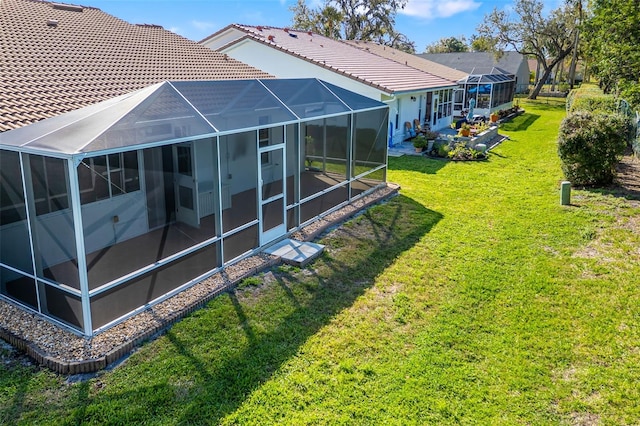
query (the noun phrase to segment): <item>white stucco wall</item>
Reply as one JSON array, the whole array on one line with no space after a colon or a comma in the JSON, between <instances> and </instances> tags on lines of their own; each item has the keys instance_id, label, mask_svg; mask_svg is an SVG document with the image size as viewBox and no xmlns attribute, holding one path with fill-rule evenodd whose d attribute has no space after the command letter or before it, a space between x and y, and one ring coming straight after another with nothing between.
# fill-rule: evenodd
<instances>
[{"instance_id":1,"label":"white stucco wall","mask_svg":"<svg viewBox=\"0 0 640 426\"><path fill-rule=\"evenodd\" d=\"M422 109L420 121L424 122L426 96L424 90L394 95L308 61L266 45L250 40L244 40L220 51L233 58L269 73L279 78L317 78L370 98L389 104L390 110L389 122L393 129L393 144L399 143L408 137L404 130L404 123L408 121L412 124L414 119L419 118L419 110ZM241 34L236 30L231 29L215 38L202 42L204 46L215 49L227 44L228 40ZM398 125L396 129L396 115L399 110ZM411 100L412 95L417 101Z\"/></svg>"},{"instance_id":2,"label":"white stucco wall","mask_svg":"<svg viewBox=\"0 0 640 426\"><path fill-rule=\"evenodd\" d=\"M265 45L248 40L244 40L222 51L233 58L269 73L279 78L317 78L371 98L380 101L384 92L380 90L346 76L341 75L333 71ZM206 42L205 46L209 47Z\"/></svg>"}]
</instances>

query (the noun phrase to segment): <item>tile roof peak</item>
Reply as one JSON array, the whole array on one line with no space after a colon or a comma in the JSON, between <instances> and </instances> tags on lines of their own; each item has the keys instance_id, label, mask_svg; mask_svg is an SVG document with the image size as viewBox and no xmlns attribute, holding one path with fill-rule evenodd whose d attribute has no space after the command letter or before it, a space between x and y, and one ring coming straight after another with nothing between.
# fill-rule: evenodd
<instances>
[{"instance_id":1,"label":"tile roof peak","mask_svg":"<svg viewBox=\"0 0 640 426\"><path fill-rule=\"evenodd\" d=\"M54 9L70 11L77 12L82 12L84 11L84 7L79 5L68 4L64 3L60 3L54 2L56 3L51 3L51 7Z\"/></svg>"}]
</instances>

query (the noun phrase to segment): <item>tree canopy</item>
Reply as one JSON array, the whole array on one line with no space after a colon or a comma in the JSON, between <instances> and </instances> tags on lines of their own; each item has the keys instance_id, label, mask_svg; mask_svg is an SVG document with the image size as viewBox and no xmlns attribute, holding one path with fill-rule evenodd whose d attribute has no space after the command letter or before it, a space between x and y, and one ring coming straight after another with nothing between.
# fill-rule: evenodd
<instances>
[{"instance_id":1,"label":"tree canopy","mask_svg":"<svg viewBox=\"0 0 640 426\"><path fill-rule=\"evenodd\" d=\"M607 93L614 93L621 96L636 107L640 107L640 2L636 0L593 0L590 4L590 12L584 26L585 51L590 61L591 71L598 79L603 90Z\"/></svg>"},{"instance_id":2,"label":"tree canopy","mask_svg":"<svg viewBox=\"0 0 640 426\"><path fill-rule=\"evenodd\" d=\"M554 10L547 16L543 15L543 2L536 0L516 0L512 15L504 10L495 9L489 14L484 17L484 21L477 28L478 34L488 40L492 40L492 44L498 54L507 49L514 50L526 56L535 57L543 67L544 72L529 97L535 99L556 65L571 53L574 47L575 32L578 27L576 7L570 4L566 4Z\"/></svg>"},{"instance_id":3,"label":"tree canopy","mask_svg":"<svg viewBox=\"0 0 640 426\"><path fill-rule=\"evenodd\" d=\"M425 52L428 53L446 53L461 52L465 52L469 51L469 47L464 36L458 38L451 36L453 37L444 37L437 41L427 45Z\"/></svg>"},{"instance_id":4,"label":"tree canopy","mask_svg":"<svg viewBox=\"0 0 640 426\"><path fill-rule=\"evenodd\" d=\"M293 27L302 30L309 30L325 36L337 39L372 41L411 53L415 53L415 44L404 35L395 29L395 18L398 10L402 9L406 6L407 0L325 0L323 4L315 8L308 6L305 0L298 0L297 4L289 9L294 13L292 21Z\"/></svg>"}]
</instances>

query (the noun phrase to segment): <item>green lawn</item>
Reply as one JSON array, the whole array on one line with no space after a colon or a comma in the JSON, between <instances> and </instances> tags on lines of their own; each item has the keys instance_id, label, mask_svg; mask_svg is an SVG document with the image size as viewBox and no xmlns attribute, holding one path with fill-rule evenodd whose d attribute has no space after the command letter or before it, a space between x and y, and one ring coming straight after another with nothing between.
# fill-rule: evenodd
<instances>
[{"instance_id":1,"label":"green lawn","mask_svg":"<svg viewBox=\"0 0 640 426\"><path fill-rule=\"evenodd\" d=\"M561 176L555 138L565 106L549 100L522 104L527 112L500 130L512 138L495 149L486 162L454 163L415 157L390 158L388 180L402 185L401 196L364 214L321 240L328 252L304 271L283 266L246 282L235 293L227 293L172 327L166 335L142 347L121 365L88 381L72 383L47 371L28 366L0 351L0 424L364 424L637 424L640 420L640 299L637 285L640 274L640 204L602 191L574 191L570 208L558 205Z\"/></svg>"}]
</instances>

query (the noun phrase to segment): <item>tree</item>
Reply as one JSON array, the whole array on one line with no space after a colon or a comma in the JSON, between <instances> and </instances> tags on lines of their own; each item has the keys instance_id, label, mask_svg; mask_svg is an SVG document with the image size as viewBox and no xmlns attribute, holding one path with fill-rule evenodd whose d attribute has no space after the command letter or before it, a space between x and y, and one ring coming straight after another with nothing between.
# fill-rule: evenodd
<instances>
[{"instance_id":1,"label":"tree","mask_svg":"<svg viewBox=\"0 0 640 426\"><path fill-rule=\"evenodd\" d=\"M535 57L543 68L543 72L529 98L535 99L556 65L572 52L574 44L574 34L577 29L577 20L574 6L566 5L551 12L547 18L542 15L543 3L537 0L516 0L513 10L514 18L505 11L496 9L484 17L484 21L478 26L477 30L480 36L492 41L498 56L508 48L529 57Z\"/></svg>"},{"instance_id":2,"label":"tree","mask_svg":"<svg viewBox=\"0 0 640 426\"><path fill-rule=\"evenodd\" d=\"M471 40L470 46L472 51L477 52L490 52L496 49L493 40L485 37L476 35L472 35Z\"/></svg>"},{"instance_id":3,"label":"tree","mask_svg":"<svg viewBox=\"0 0 640 426\"><path fill-rule=\"evenodd\" d=\"M297 4L289 8L294 14L292 21L293 27L300 30L311 31L324 36L337 39L342 38L341 33L341 26L344 16L340 11L331 5L327 5L321 9L311 9L305 2L305 0L298 0Z\"/></svg>"},{"instance_id":4,"label":"tree","mask_svg":"<svg viewBox=\"0 0 640 426\"><path fill-rule=\"evenodd\" d=\"M302 30L312 31L325 36L337 39L373 41L412 53L415 52L415 44L403 34L396 31L394 27L397 11L405 7L407 0L325 0L324 4L317 8L310 8L304 0L298 0L297 4L289 9L294 13L293 20L293 27Z\"/></svg>"},{"instance_id":5,"label":"tree","mask_svg":"<svg viewBox=\"0 0 640 426\"><path fill-rule=\"evenodd\" d=\"M591 65L591 72L596 75L605 93L614 93L623 97L636 107L640 107L640 51L638 47L640 43L640 5L638 0L595 0L589 3L591 13L584 26L583 37L585 41L585 52Z\"/></svg>"},{"instance_id":6,"label":"tree","mask_svg":"<svg viewBox=\"0 0 640 426\"><path fill-rule=\"evenodd\" d=\"M467 45L465 37L458 38L451 36L453 37L444 37L437 41L427 45L425 52L428 53L446 53L461 52L465 52L469 51L469 46Z\"/></svg>"}]
</instances>

